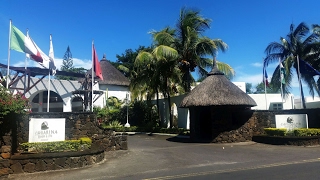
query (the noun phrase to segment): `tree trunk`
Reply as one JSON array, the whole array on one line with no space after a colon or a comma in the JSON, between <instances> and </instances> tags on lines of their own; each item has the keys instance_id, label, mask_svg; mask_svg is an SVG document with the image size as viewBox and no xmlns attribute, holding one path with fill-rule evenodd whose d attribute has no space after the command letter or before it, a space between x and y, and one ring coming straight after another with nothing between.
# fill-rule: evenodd
<instances>
[{"instance_id":1,"label":"tree trunk","mask_svg":"<svg viewBox=\"0 0 320 180\"><path fill-rule=\"evenodd\" d=\"M171 102L170 95L168 92L168 99L169 113L170 124L170 128L174 127L173 126L173 118L171 110Z\"/></svg>"},{"instance_id":2,"label":"tree trunk","mask_svg":"<svg viewBox=\"0 0 320 180\"><path fill-rule=\"evenodd\" d=\"M306 109L306 105L303 91L302 85L300 83L300 88L301 92L300 90L301 95L302 107L304 109Z\"/></svg>"},{"instance_id":3,"label":"tree trunk","mask_svg":"<svg viewBox=\"0 0 320 180\"><path fill-rule=\"evenodd\" d=\"M160 122L162 122L161 120L161 116L160 112L161 114L160 110L159 97L159 93L157 89L156 91L157 105L158 116L159 120L159 126L160 128L162 123Z\"/></svg>"}]
</instances>

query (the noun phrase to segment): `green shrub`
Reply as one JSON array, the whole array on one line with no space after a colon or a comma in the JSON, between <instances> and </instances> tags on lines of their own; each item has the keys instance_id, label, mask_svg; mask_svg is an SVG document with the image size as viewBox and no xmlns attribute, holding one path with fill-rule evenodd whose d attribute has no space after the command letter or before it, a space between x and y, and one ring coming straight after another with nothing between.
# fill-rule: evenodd
<instances>
[{"instance_id":1,"label":"green shrub","mask_svg":"<svg viewBox=\"0 0 320 180\"><path fill-rule=\"evenodd\" d=\"M26 114L29 109L30 109L29 100L19 92L15 94L14 94L4 87L2 86L0 86L0 118L3 118L10 114L22 115Z\"/></svg>"},{"instance_id":2,"label":"green shrub","mask_svg":"<svg viewBox=\"0 0 320 180\"><path fill-rule=\"evenodd\" d=\"M110 127L116 128L120 127L124 127L123 126L119 121L115 120L113 121L112 121L107 125Z\"/></svg>"},{"instance_id":3,"label":"green shrub","mask_svg":"<svg viewBox=\"0 0 320 180\"><path fill-rule=\"evenodd\" d=\"M308 128L300 128L298 129L294 129L293 132L295 136L320 136L320 129L312 128L306 129Z\"/></svg>"},{"instance_id":4,"label":"green shrub","mask_svg":"<svg viewBox=\"0 0 320 180\"><path fill-rule=\"evenodd\" d=\"M20 144L25 151L32 152L38 152L36 153L43 152L57 152L76 151L81 151L87 149L88 149L91 147L92 141L90 138L86 137L82 138L78 139L80 140L68 140L64 141L48 142L42 142L28 143L24 143Z\"/></svg>"},{"instance_id":5,"label":"green shrub","mask_svg":"<svg viewBox=\"0 0 320 180\"><path fill-rule=\"evenodd\" d=\"M107 129L111 129L117 132L147 132L158 133L175 134L185 135L189 135L191 133L187 130L182 128L169 128L151 127L141 127L135 126L125 127L123 126L119 127L103 126L103 128Z\"/></svg>"},{"instance_id":6,"label":"green shrub","mask_svg":"<svg viewBox=\"0 0 320 180\"><path fill-rule=\"evenodd\" d=\"M106 108L102 108L98 106L94 106L93 109L94 113L95 111L97 115L97 118L102 120L105 121L108 114L108 109Z\"/></svg>"},{"instance_id":7,"label":"green shrub","mask_svg":"<svg viewBox=\"0 0 320 180\"><path fill-rule=\"evenodd\" d=\"M92 144L92 140L88 137L83 137L78 139L80 140L82 144Z\"/></svg>"},{"instance_id":8,"label":"green shrub","mask_svg":"<svg viewBox=\"0 0 320 180\"><path fill-rule=\"evenodd\" d=\"M121 116L121 111L123 103L120 99L119 101L116 97L109 97L106 101L106 106L102 108L100 107L95 106L92 110L96 113L98 122L101 123L107 123L113 121L120 121L124 118L122 114Z\"/></svg>"},{"instance_id":9,"label":"green shrub","mask_svg":"<svg viewBox=\"0 0 320 180\"><path fill-rule=\"evenodd\" d=\"M287 133L287 129L285 128L264 128L264 132L265 131L267 135L272 136L285 136Z\"/></svg>"}]
</instances>

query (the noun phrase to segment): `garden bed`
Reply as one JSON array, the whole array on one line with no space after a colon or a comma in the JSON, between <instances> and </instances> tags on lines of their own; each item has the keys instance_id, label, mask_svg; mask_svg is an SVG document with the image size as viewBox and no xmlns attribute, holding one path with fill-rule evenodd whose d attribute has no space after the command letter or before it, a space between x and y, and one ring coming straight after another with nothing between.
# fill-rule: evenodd
<instances>
[{"instance_id":1,"label":"garden bed","mask_svg":"<svg viewBox=\"0 0 320 180\"><path fill-rule=\"evenodd\" d=\"M287 145L304 146L312 146L319 145L320 143L320 136L305 136L301 137L293 136L273 136L261 135L259 136L254 136L253 135L252 140L259 143L271 144L276 145Z\"/></svg>"},{"instance_id":2,"label":"garden bed","mask_svg":"<svg viewBox=\"0 0 320 180\"><path fill-rule=\"evenodd\" d=\"M104 149L99 147L95 147L84 151L74 152L60 152L38 153L24 153L12 155L10 161L9 159L5 159L7 166L5 169L8 171L8 174L31 173L44 171L48 171L66 169L78 168L88 166L100 162L104 159Z\"/></svg>"}]
</instances>

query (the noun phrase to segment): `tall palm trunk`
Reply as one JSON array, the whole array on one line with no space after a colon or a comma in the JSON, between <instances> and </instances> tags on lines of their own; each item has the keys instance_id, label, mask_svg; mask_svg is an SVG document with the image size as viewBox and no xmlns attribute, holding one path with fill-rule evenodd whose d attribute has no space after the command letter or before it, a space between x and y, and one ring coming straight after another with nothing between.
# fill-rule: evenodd
<instances>
[{"instance_id":1,"label":"tall palm trunk","mask_svg":"<svg viewBox=\"0 0 320 180\"><path fill-rule=\"evenodd\" d=\"M169 115L170 127L171 129L173 126L173 118L171 110L171 103L170 90L168 84L168 78L164 78L166 79L165 83L166 81L165 87L168 100Z\"/></svg>"},{"instance_id":2,"label":"tall palm trunk","mask_svg":"<svg viewBox=\"0 0 320 180\"><path fill-rule=\"evenodd\" d=\"M304 109L306 109L306 105L304 96L303 89L301 81L301 77L300 73L301 74L299 70L298 71L299 67L299 63L298 60L300 59L296 58L297 65L296 70L296 71L298 78L300 90L301 100L303 110Z\"/></svg>"},{"instance_id":3,"label":"tall palm trunk","mask_svg":"<svg viewBox=\"0 0 320 180\"><path fill-rule=\"evenodd\" d=\"M301 100L303 109L306 109L306 99L305 101L303 90L301 82L299 85L300 87L300 91L301 95L300 93L301 97ZM300 79L299 81L301 81Z\"/></svg>"},{"instance_id":4,"label":"tall palm trunk","mask_svg":"<svg viewBox=\"0 0 320 180\"><path fill-rule=\"evenodd\" d=\"M158 116L159 120L159 127L161 127L161 122L162 124L161 117L160 107L159 98L159 93L157 89L156 91L157 105Z\"/></svg>"},{"instance_id":5,"label":"tall palm trunk","mask_svg":"<svg viewBox=\"0 0 320 180\"><path fill-rule=\"evenodd\" d=\"M303 109L306 109L306 105L303 91L301 83L300 86L301 98Z\"/></svg>"},{"instance_id":6,"label":"tall palm trunk","mask_svg":"<svg viewBox=\"0 0 320 180\"><path fill-rule=\"evenodd\" d=\"M168 100L169 112L170 124L170 128L173 128L173 116L171 110L171 102L170 93L168 93Z\"/></svg>"}]
</instances>

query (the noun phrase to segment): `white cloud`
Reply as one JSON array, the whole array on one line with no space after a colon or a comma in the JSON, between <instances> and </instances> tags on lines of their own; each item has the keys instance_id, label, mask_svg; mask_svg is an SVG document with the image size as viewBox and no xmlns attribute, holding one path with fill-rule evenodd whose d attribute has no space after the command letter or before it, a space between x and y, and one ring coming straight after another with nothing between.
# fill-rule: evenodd
<instances>
[{"instance_id":1,"label":"white cloud","mask_svg":"<svg viewBox=\"0 0 320 180\"><path fill-rule=\"evenodd\" d=\"M257 63L252 63L251 65L255 67L263 67L263 63L255 62Z\"/></svg>"},{"instance_id":2,"label":"white cloud","mask_svg":"<svg viewBox=\"0 0 320 180\"><path fill-rule=\"evenodd\" d=\"M78 68L82 67L86 69L90 69L92 65L92 61L90 60L84 59L84 60L77 58L73 58L73 67ZM42 66L38 63L32 60L27 60L27 67L38 67L42 68ZM63 63L63 59L61 58L55 58L55 64L58 70L62 68L61 67ZM20 61L16 63L11 66L18 67L24 67L25 65L25 61Z\"/></svg>"},{"instance_id":3,"label":"white cloud","mask_svg":"<svg viewBox=\"0 0 320 180\"><path fill-rule=\"evenodd\" d=\"M84 59L84 60L76 58L73 58L73 66L77 68L82 67L86 69L91 69L92 65L92 60L90 60ZM61 61L61 66L62 64L62 59Z\"/></svg>"},{"instance_id":4,"label":"white cloud","mask_svg":"<svg viewBox=\"0 0 320 180\"><path fill-rule=\"evenodd\" d=\"M255 86L263 81L263 79L262 72L261 74L257 74L251 75L247 74L243 74L236 76L234 80L233 81L239 82L243 82L250 83L254 86Z\"/></svg>"}]
</instances>

